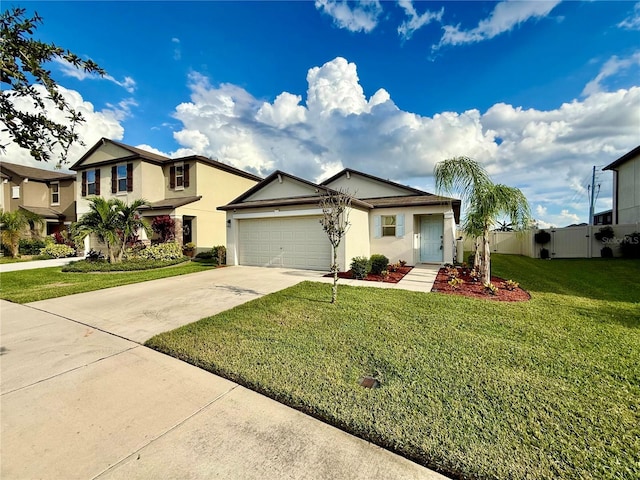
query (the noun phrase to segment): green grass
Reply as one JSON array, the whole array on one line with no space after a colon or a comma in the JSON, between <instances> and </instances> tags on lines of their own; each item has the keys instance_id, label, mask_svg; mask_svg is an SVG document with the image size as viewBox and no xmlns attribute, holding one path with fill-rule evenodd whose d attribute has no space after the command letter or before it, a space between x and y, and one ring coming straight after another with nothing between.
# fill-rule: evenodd
<instances>
[{"instance_id":1,"label":"green grass","mask_svg":"<svg viewBox=\"0 0 640 480\"><path fill-rule=\"evenodd\" d=\"M62 267L54 267L2 273L0 277L0 298L17 303L25 303L68 295L98 290L105 288L113 287L202 271L211 268L194 262L187 262L179 265L151 270L116 273L68 273L62 272Z\"/></svg>"},{"instance_id":2,"label":"green grass","mask_svg":"<svg viewBox=\"0 0 640 480\"><path fill-rule=\"evenodd\" d=\"M514 304L397 290L341 286L337 305L330 305L330 285L306 282L148 340L147 345L235 381L449 475L465 478L507 478L632 479L640 475L640 262L624 260L541 260L495 255L493 274L518 281L532 293L532 301ZM382 388L371 390L358 386L358 378L371 373L381 380Z\"/></svg>"}]
</instances>

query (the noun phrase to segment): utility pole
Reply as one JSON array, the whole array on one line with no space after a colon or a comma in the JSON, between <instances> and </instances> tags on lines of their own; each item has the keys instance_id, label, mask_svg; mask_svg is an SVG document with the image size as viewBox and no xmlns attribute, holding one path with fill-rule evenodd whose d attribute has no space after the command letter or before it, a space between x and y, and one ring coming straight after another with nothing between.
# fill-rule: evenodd
<instances>
[{"instance_id":1,"label":"utility pole","mask_svg":"<svg viewBox=\"0 0 640 480\"><path fill-rule=\"evenodd\" d=\"M589 220L588 224L593 225L594 219L594 215L595 193L595 176L596 166L593 166L592 175L592 180L590 188L590 203L589 216Z\"/></svg>"}]
</instances>

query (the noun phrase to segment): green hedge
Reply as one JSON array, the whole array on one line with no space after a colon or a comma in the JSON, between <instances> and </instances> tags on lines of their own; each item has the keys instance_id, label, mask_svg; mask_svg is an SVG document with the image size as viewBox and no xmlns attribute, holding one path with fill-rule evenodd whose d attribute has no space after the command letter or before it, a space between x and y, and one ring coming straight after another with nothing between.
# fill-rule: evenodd
<instances>
[{"instance_id":1,"label":"green hedge","mask_svg":"<svg viewBox=\"0 0 640 480\"><path fill-rule=\"evenodd\" d=\"M182 257L178 259L163 260L134 259L112 264L105 260L88 261L84 260L74 262L69 265L62 268L62 272L92 273L90 272L111 272L134 271L146 270L160 268L179 264L188 261L188 257Z\"/></svg>"}]
</instances>

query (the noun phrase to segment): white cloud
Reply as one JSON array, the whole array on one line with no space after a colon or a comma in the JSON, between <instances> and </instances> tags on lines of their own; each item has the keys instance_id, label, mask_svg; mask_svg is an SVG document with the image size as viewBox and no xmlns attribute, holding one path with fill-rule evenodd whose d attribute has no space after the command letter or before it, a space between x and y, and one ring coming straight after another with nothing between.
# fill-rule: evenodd
<instances>
[{"instance_id":1,"label":"white cloud","mask_svg":"<svg viewBox=\"0 0 640 480\"><path fill-rule=\"evenodd\" d=\"M350 4L345 0L316 0L315 5L316 9L320 10L332 17L336 26L354 32L361 32L370 33L377 25L379 16L382 12L382 7L379 0L364 0Z\"/></svg>"},{"instance_id":2,"label":"white cloud","mask_svg":"<svg viewBox=\"0 0 640 480\"><path fill-rule=\"evenodd\" d=\"M75 78L81 81L88 80L107 80L123 88L128 92L133 93L136 88L136 82L132 77L126 76L120 81L108 74L103 76L87 72L77 67L64 59L56 58L52 61L60 68L62 74L69 77Z\"/></svg>"},{"instance_id":3,"label":"white cloud","mask_svg":"<svg viewBox=\"0 0 640 480\"><path fill-rule=\"evenodd\" d=\"M72 145L69 150L67 159L69 164L73 164L95 143L102 137L118 140L123 139L124 129L120 123L124 114L119 110L126 106L117 106L100 111L96 111L91 103L84 100L78 92L58 86L58 90L64 97L71 107L82 114L86 121L78 126L76 130L85 146L78 143ZM7 144L6 150L2 155L2 159L11 162L47 169L54 169L60 150L54 151L50 162L37 162L29 155L29 151L12 142L6 133L0 132L0 144ZM48 117L58 123L67 124L65 113L57 109L50 101L45 99L45 110ZM15 98L15 104L20 110L34 113L41 110L34 108L33 102L26 98ZM35 88L43 98L47 95L44 87L35 84Z\"/></svg>"},{"instance_id":4,"label":"white cloud","mask_svg":"<svg viewBox=\"0 0 640 480\"><path fill-rule=\"evenodd\" d=\"M616 26L624 29L635 30L640 30L640 2L635 4L634 9L630 16L625 19Z\"/></svg>"},{"instance_id":5,"label":"white cloud","mask_svg":"<svg viewBox=\"0 0 640 480\"><path fill-rule=\"evenodd\" d=\"M602 67L598 75L585 86L582 93L585 96L599 92L603 90L602 82L608 78L612 77L635 66L640 66L640 50L628 57L621 59L615 55L608 60Z\"/></svg>"},{"instance_id":6,"label":"white cloud","mask_svg":"<svg viewBox=\"0 0 640 480\"><path fill-rule=\"evenodd\" d=\"M181 42L179 38L173 37L171 40L174 46L173 55L174 60L180 60L181 58Z\"/></svg>"},{"instance_id":7,"label":"white cloud","mask_svg":"<svg viewBox=\"0 0 640 480\"><path fill-rule=\"evenodd\" d=\"M436 162L452 156L467 155L483 163L497 181L521 188L532 203L546 209L539 217L541 221L574 223L574 214L585 220L588 209L585 195L579 191L583 179L589 175L592 166L609 163L639 144L636 113L640 108L640 86L608 92L599 91L549 110L527 109L499 102L486 111L444 112L428 117L399 110L386 90L381 89L368 98L358 78L356 65L339 57L321 66L309 69L307 76L308 88L305 96L287 92L280 93L272 103L259 100L240 87L228 84L212 86L206 77L196 73L190 77L191 99L177 107L174 116L183 126L174 134L183 151L206 155L265 176L277 168L311 180L320 180L346 166L383 177L429 189L425 184L431 176ZM601 199L610 197L610 180L603 171ZM556 217L563 209L567 211L565 217Z\"/></svg>"},{"instance_id":8,"label":"white cloud","mask_svg":"<svg viewBox=\"0 0 640 480\"><path fill-rule=\"evenodd\" d=\"M523 1L507 0L497 4L489 17L480 21L476 27L470 30L462 30L459 25L447 25L443 26L444 33L439 43L433 46L434 51L445 45L459 45L479 42L493 38L500 34L510 31L517 26L531 19L546 17L561 0L537 1Z\"/></svg>"},{"instance_id":9,"label":"white cloud","mask_svg":"<svg viewBox=\"0 0 640 480\"><path fill-rule=\"evenodd\" d=\"M439 11L432 11L428 10L421 15L418 14L413 4L412 0L401 0L397 3L405 12L409 19L404 21L398 28L399 35L405 40L407 40L411 38L414 32L434 21L441 21L444 11L444 7Z\"/></svg>"}]
</instances>

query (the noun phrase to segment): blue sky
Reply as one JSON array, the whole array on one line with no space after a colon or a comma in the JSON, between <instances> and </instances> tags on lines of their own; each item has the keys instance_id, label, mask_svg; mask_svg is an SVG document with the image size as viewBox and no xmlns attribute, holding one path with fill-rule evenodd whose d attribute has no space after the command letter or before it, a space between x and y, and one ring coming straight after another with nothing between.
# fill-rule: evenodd
<instances>
[{"instance_id":1,"label":"blue sky","mask_svg":"<svg viewBox=\"0 0 640 480\"><path fill-rule=\"evenodd\" d=\"M588 220L587 186L593 165L605 166L640 143L640 3L600 1L418 2L342 2L319 0L288 2L3 2L2 9L21 6L44 17L36 36L98 62L109 73L107 78L90 77L59 63L50 65L55 78L88 119L81 132L87 147L76 147L69 158L73 161L102 136L174 156L199 153L265 176L278 168L311 180L321 180L346 166L431 191L433 164L451 156L468 155L483 163L498 182L521 188L529 198L535 218L543 225L561 226ZM600 192L596 210L611 208L611 174L599 171ZM30 163L27 153L14 149L7 150L8 160Z\"/></svg>"}]
</instances>

